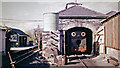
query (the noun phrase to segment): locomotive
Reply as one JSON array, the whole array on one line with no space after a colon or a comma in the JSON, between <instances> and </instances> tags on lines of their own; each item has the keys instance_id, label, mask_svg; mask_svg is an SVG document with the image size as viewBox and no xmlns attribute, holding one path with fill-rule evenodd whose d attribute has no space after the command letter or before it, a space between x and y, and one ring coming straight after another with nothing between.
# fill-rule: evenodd
<instances>
[{"instance_id":1,"label":"locomotive","mask_svg":"<svg viewBox=\"0 0 120 68\"><path fill-rule=\"evenodd\" d=\"M91 54L92 48L92 31L90 29L82 27L74 27L76 28L72 28L66 31L66 55L69 55L67 56L72 55L78 54L76 55L87 54Z\"/></svg>"}]
</instances>

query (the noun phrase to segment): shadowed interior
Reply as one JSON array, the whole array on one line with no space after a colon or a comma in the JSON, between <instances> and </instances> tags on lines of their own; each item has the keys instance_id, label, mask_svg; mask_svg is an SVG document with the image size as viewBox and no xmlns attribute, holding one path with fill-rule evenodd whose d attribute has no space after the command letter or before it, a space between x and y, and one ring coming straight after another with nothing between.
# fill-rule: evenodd
<instances>
[{"instance_id":1,"label":"shadowed interior","mask_svg":"<svg viewBox=\"0 0 120 68\"><path fill-rule=\"evenodd\" d=\"M79 54L91 54L92 48L92 31L90 29L83 27L76 27L69 29L66 31L65 40L66 49L65 50L67 51L65 51L67 55L72 55L77 54L81 55ZM79 52L81 51L75 52L73 52L72 49L73 48L79 47L77 46L81 44L83 39L86 39L86 44L87 50L84 52ZM78 36L77 34L74 38L71 34L73 32L78 32L79 36L80 34L80 33L84 32L87 34L85 36L81 36L77 37ZM73 45L73 43L74 43L74 44Z\"/></svg>"}]
</instances>

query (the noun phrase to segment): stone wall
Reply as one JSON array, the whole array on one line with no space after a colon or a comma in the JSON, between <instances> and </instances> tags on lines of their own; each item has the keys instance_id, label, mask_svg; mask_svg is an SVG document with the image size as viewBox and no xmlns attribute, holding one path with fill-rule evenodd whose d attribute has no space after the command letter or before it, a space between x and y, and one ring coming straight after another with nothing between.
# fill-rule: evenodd
<instances>
[{"instance_id":1,"label":"stone wall","mask_svg":"<svg viewBox=\"0 0 120 68\"><path fill-rule=\"evenodd\" d=\"M64 65L65 63L64 64L65 60L64 61L65 57L61 55L60 54L60 32L58 31L53 31L55 32L51 31L43 31L42 34L42 56L44 56L50 63L51 64Z\"/></svg>"}]
</instances>

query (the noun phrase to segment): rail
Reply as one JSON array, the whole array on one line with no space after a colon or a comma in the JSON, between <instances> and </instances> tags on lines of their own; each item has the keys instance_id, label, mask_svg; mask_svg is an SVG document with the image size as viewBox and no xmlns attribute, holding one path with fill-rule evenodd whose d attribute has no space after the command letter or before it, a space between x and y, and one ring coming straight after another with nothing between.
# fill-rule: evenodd
<instances>
[{"instance_id":1,"label":"rail","mask_svg":"<svg viewBox=\"0 0 120 68\"><path fill-rule=\"evenodd\" d=\"M79 60L82 64L84 67L82 68L102 68L98 66L95 62L96 61L94 61L89 57L84 56L87 58L83 59L82 58L80 59L79 57Z\"/></svg>"},{"instance_id":2,"label":"rail","mask_svg":"<svg viewBox=\"0 0 120 68\"><path fill-rule=\"evenodd\" d=\"M12 53L10 52L8 52L8 55L11 63L10 63L12 67L13 68L15 68L15 64L17 64L22 61L26 59L39 52L41 50L37 49L37 46L34 47L33 46L31 50L31 48L27 49L27 51L18 56L13 58L12 55ZM20 53L18 52L14 54ZM23 49L22 51L24 51Z\"/></svg>"},{"instance_id":3,"label":"rail","mask_svg":"<svg viewBox=\"0 0 120 68\"><path fill-rule=\"evenodd\" d=\"M80 58L79 61L86 67L84 68L88 68L88 67Z\"/></svg>"}]
</instances>

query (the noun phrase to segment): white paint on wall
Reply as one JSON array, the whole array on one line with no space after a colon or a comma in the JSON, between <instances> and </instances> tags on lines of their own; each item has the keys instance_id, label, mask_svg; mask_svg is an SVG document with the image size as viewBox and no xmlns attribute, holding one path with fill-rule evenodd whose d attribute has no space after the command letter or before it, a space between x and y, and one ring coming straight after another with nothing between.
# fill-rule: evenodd
<instances>
[{"instance_id":1,"label":"white paint on wall","mask_svg":"<svg viewBox=\"0 0 120 68\"><path fill-rule=\"evenodd\" d=\"M100 46L99 47L99 53L104 53L104 26L100 26L98 30L96 31L96 35L97 34L101 35L98 41ZM96 36L95 40L96 42L99 36ZM102 30L102 31L101 32L101 30ZM99 33L98 34L98 32L99 32Z\"/></svg>"},{"instance_id":2,"label":"white paint on wall","mask_svg":"<svg viewBox=\"0 0 120 68\"><path fill-rule=\"evenodd\" d=\"M114 58L119 59L119 55L118 50L111 48L107 47L107 55L109 56L116 57Z\"/></svg>"},{"instance_id":3,"label":"white paint on wall","mask_svg":"<svg viewBox=\"0 0 120 68\"><path fill-rule=\"evenodd\" d=\"M99 53L102 54L104 53L104 45L100 45L99 50L100 50Z\"/></svg>"}]
</instances>

